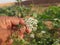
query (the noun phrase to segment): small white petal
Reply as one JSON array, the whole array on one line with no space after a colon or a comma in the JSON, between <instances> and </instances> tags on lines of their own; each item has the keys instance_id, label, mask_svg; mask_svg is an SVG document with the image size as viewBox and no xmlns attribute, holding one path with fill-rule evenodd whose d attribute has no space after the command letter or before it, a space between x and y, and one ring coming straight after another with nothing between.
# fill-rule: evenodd
<instances>
[{"instance_id":1,"label":"small white petal","mask_svg":"<svg viewBox=\"0 0 60 45\"><path fill-rule=\"evenodd\" d=\"M46 33L46 31L41 31L41 33Z\"/></svg>"},{"instance_id":2,"label":"small white petal","mask_svg":"<svg viewBox=\"0 0 60 45\"><path fill-rule=\"evenodd\" d=\"M58 18L53 19L56 20L58 20Z\"/></svg>"}]
</instances>

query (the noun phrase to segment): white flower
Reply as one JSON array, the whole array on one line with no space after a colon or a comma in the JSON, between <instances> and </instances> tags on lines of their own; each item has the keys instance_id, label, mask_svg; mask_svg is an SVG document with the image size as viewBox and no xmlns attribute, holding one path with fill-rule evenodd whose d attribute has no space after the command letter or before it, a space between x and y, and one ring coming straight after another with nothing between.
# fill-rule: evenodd
<instances>
[{"instance_id":1,"label":"white flower","mask_svg":"<svg viewBox=\"0 0 60 45\"><path fill-rule=\"evenodd\" d=\"M38 24L38 22L35 18L35 22L37 22Z\"/></svg>"},{"instance_id":2,"label":"white flower","mask_svg":"<svg viewBox=\"0 0 60 45\"><path fill-rule=\"evenodd\" d=\"M56 20L60 20L57 18L53 19Z\"/></svg>"},{"instance_id":3,"label":"white flower","mask_svg":"<svg viewBox=\"0 0 60 45\"><path fill-rule=\"evenodd\" d=\"M30 34L30 37L33 38L34 38L34 34Z\"/></svg>"},{"instance_id":4,"label":"white flower","mask_svg":"<svg viewBox=\"0 0 60 45\"><path fill-rule=\"evenodd\" d=\"M33 27L33 31L36 31L37 29L37 27Z\"/></svg>"},{"instance_id":5,"label":"white flower","mask_svg":"<svg viewBox=\"0 0 60 45\"><path fill-rule=\"evenodd\" d=\"M46 31L41 31L41 33L46 33Z\"/></svg>"}]
</instances>

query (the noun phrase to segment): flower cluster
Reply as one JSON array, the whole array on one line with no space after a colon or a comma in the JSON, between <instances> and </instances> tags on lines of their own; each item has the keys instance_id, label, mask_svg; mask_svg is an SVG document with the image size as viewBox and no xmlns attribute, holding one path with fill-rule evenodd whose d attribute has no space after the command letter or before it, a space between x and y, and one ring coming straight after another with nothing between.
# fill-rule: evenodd
<instances>
[{"instance_id":1,"label":"flower cluster","mask_svg":"<svg viewBox=\"0 0 60 45\"><path fill-rule=\"evenodd\" d=\"M31 30L36 31L37 29L37 25L38 21L35 19L31 17L27 18L25 18L25 22L26 24L30 29Z\"/></svg>"}]
</instances>

